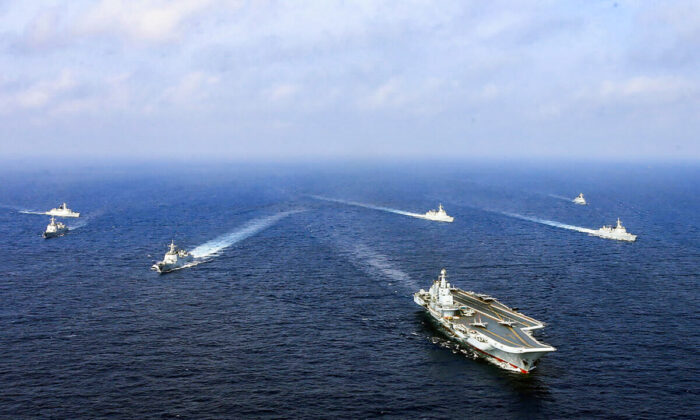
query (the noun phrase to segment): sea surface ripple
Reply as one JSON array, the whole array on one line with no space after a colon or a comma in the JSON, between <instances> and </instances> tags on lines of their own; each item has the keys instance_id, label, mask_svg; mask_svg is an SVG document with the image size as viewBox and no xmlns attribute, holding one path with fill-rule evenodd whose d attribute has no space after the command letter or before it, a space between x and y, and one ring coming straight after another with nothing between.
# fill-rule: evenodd
<instances>
[{"instance_id":1,"label":"sea surface ripple","mask_svg":"<svg viewBox=\"0 0 700 420\"><path fill-rule=\"evenodd\" d=\"M333 418L692 418L700 412L698 391L700 211L699 168L590 166L545 168L478 165L339 167L329 165L312 168L239 167L125 168L0 171L0 248L4 257L0 273L0 418ZM434 329L410 296L418 288L427 288L443 266L456 287L490 294L548 325L535 336L556 347L530 376L515 375L469 356ZM189 248L208 243L217 255L203 264L162 276L148 269L162 255L171 239ZM88 217L88 223L60 239L41 239L48 217L20 213L18 209L49 209L64 201ZM616 242L508 216L504 213L593 229L620 219L639 239L634 243ZM383 208L428 210L441 201L455 222L443 224L365 208L311 199L309 195L333 197ZM583 191L590 205L580 206L548 195L574 196Z\"/></svg>"}]
</instances>

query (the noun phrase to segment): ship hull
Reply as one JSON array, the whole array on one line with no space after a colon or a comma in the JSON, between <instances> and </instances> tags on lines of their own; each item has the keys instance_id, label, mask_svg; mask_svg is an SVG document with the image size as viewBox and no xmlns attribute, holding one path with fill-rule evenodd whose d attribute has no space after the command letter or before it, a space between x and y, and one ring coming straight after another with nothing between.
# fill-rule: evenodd
<instances>
[{"instance_id":1,"label":"ship hull","mask_svg":"<svg viewBox=\"0 0 700 420\"><path fill-rule=\"evenodd\" d=\"M49 211L45 213L47 215L59 217L79 218L80 217L80 213L74 212L69 212L53 211Z\"/></svg>"},{"instance_id":2,"label":"ship hull","mask_svg":"<svg viewBox=\"0 0 700 420\"><path fill-rule=\"evenodd\" d=\"M152 269L156 271L160 274L165 274L185 267L192 263L194 259L190 259L185 261L179 261L175 264L169 264L157 263L152 266Z\"/></svg>"},{"instance_id":3,"label":"ship hull","mask_svg":"<svg viewBox=\"0 0 700 420\"><path fill-rule=\"evenodd\" d=\"M44 232L42 236L43 236L44 239L48 239L62 236L68 233L68 229L64 229L66 230L62 230L54 232Z\"/></svg>"},{"instance_id":4,"label":"ship hull","mask_svg":"<svg viewBox=\"0 0 700 420\"><path fill-rule=\"evenodd\" d=\"M437 217L425 216L421 216L422 219L433 221L450 223L454 221L454 217L449 216L445 217Z\"/></svg>"},{"instance_id":5,"label":"ship hull","mask_svg":"<svg viewBox=\"0 0 700 420\"><path fill-rule=\"evenodd\" d=\"M456 331L434 316L427 310L426 315L433 325L437 327L447 338L461 345L470 348L476 356L493 364L500 368L514 373L527 374L536 368L535 364L540 357L547 353L542 351L538 354L531 354L526 358L519 354L508 353L496 348L489 344L470 337L460 337L461 334ZM526 363L532 367L525 368Z\"/></svg>"},{"instance_id":6,"label":"ship hull","mask_svg":"<svg viewBox=\"0 0 700 420\"><path fill-rule=\"evenodd\" d=\"M450 339L473 350L475 355L507 371L523 374L527 374L534 370L539 359L546 354L555 350L551 347L522 348L505 346L501 343L495 342L480 332L478 327L463 328L458 332L452 320L433 310L424 299L418 296L414 296L414 301L425 309L426 315L434 325Z\"/></svg>"},{"instance_id":7,"label":"ship hull","mask_svg":"<svg viewBox=\"0 0 700 420\"><path fill-rule=\"evenodd\" d=\"M621 241L632 242L636 241L636 235L629 235L623 236L613 235L602 233L593 232L589 235L595 236L606 239L616 240Z\"/></svg>"}]
</instances>

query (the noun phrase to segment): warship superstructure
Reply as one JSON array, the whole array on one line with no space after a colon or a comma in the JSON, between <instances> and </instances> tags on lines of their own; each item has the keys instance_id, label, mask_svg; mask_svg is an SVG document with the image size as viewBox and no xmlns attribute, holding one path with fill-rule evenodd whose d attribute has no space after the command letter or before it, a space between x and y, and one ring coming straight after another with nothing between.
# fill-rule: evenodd
<instances>
[{"instance_id":1,"label":"warship superstructure","mask_svg":"<svg viewBox=\"0 0 700 420\"><path fill-rule=\"evenodd\" d=\"M168 251L164 256L163 260L156 263L152 266L152 269L160 273L166 273L182 267L194 261L194 257L186 251L177 247L172 240Z\"/></svg>"},{"instance_id":2,"label":"warship superstructure","mask_svg":"<svg viewBox=\"0 0 700 420\"><path fill-rule=\"evenodd\" d=\"M430 318L446 331L451 339L475 349L480 356L502 368L519 373L528 373L533 370L541 357L556 350L554 347L538 342L530 331L545 327L543 323L526 316L507 306L490 296L452 287L446 278L446 270L442 269L438 278L427 291L422 289L414 295L414 302L426 309Z\"/></svg>"},{"instance_id":3,"label":"warship superstructure","mask_svg":"<svg viewBox=\"0 0 700 420\"><path fill-rule=\"evenodd\" d=\"M454 218L448 215L440 203L438 210L430 210L421 217L428 220L436 221L445 222L453 222Z\"/></svg>"},{"instance_id":4,"label":"warship superstructure","mask_svg":"<svg viewBox=\"0 0 700 420\"><path fill-rule=\"evenodd\" d=\"M637 236L626 231L626 229L621 223L620 219L618 217L616 227L608 226L604 226L597 230L589 232L590 234L604 238L616 240L627 241L632 242L636 240Z\"/></svg>"},{"instance_id":5,"label":"warship superstructure","mask_svg":"<svg viewBox=\"0 0 700 420\"><path fill-rule=\"evenodd\" d=\"M584 205L588 204L587 203L582 192L579 195L572 200L575 204Z\"/></svg>"},{"instance_id":6,"label":"warship superstructure","mask_svg":"<svg viewBox=\"0 0 700 420\"><path fill-rule=\"evenodd\" d=\"M47 226L42 236L46 239L61 236L65 234L69 231L68 227L64 224L56 221L52 215L50 223Z\"/></svg>"},{"instance_id":7,"label":"warship superstructure","mask_svg":"<svg viewBox=\"0 0 700 420\"><path fill-rule=\"evenodd\" d=\"M58 207L50 210L45 213L45 214L53 216L64 217L74 217L76 218L80 216L80 212L75 212L68 208L65 202Z\"/></svg>"}]
</instances>

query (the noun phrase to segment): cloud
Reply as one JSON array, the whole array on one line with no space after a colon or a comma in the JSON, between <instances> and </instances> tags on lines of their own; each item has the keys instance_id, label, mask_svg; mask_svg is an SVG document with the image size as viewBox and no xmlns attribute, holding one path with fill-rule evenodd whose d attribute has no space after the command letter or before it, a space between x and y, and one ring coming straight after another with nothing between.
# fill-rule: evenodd
<instances>
[{"instance_id":1,"label":"cloud","mask_svg":"<svg viewBox=\"0 0 700 420\"><path fill-rule=\"evenodd\" d=\"M269 101L274 103L278 103L283 102L293 97L300 92L300 86L295 84L287 83L283 83L274 86L268 89L264 90L263 94L265 98Z\"/></svg>"},{"instance_id":2,"label":"cloud","mask_svg":"<svg viewBox=\"0 0 700 420\"><path fill-rule=\"evenodd\" d=\"M116 111L124 111L130 108L132 98L130 93L129 84L132 75L126 73L111 75L102 78L96 86L85 85L76 90L75 94L63 97L52 106L49 112L50 117L59 117L89 115L93 116Z\"/></svg>"},{"instance_id":3,"label":"cloud","mask_svg":"<svg viewBox=\"0 0 700 420\"><path fill-rule=\"evenodd\" d=\"M454 98L455 93L459 92L458 83L450 83L434 77L420 77L416 78L392 77L382 83L378 86L364 93L349 92L349 94L358 95L357 108L363 112L384 111L392 111L404 113L409 115L426 117L442 111Z\"/></svg>"},{"instance_id":4,"label":"cloud","mask_svg":"<svg viewBox=\"0 0 700 420\"><path fill-rule=\"evenodd\" d=\"M183 76L176 84L165 89L162 97L162 101L168 104L187 108L191 108L199 106L212 94L211 88L220 81L219 77L202 71L194 71Z\"/></svg>"},{"instance_id":5,"label":"cloud","mask_svg":"<svg viewBox=\"0 0 700 420\"><path fill-rule=\"evenodd\" d=\"M407 101L407 97L403 90L401 83L398 79L393 78L388 80L369 93L362 101L362 105L372 109L387 107L395 107L403 104Z\"/></svg>"},{"instance_id":6,"label":"cloud","mask_svg":"<svg viewBox=\"0 0 700 420\"><path fill-rule=\"evenodd\" d=\"M517 150L517 137L526 133L560 139L584 126L606 131L628 117L628 139L651 138L652 128L691 144L700 125L697 121L700 78L697 71L700 25L697 2L674 0L658 5L620 2L619 7L604 2L588 7L562 2L527 3L498 0L491 2L435 1L331 0L324 1L150 0L77 0L69 2L10 2L2 6L0 46L0 124L16 124L17 139L33 136L22 129L30 119L44 121L45 127L65 127L64 142L74 137L94 138L88 125L70 123L84 117L129 130L157 151L161 136L152 136L158 124L184 138L205 126L214 138L257 139L250 147L271 150L262 143L289 144L294 153L320 149L330 136L340 135L335 150L373 151L364 144L341 144L361 138L391 138L399 130L406 136L401 149L420 156L424 138L441 131L442 146L461 145L465 138L507 139L489 149L495 154ZM285 130L267 130L276 120ZM220 150L211 139L210 154ZM571 141L564 151L579 147ZM294 146L290 138L304 139ZM382 150L395 150L389 143Z\"/></svg>"},{"instance_id":7,"label":"cloud","mask_svg":"<svg viewBox=\"0 0 700 420\"><path fill-rule=\"evenodd\" d=\"M26 45L31 48L37 48L49 45L55 44L59 41L60 37L58 29L60 25L61 16L59 11L55 9L49 9L39 13L26 25L23 36L23 40Z\"/></svg>"},{"instance_id":8,"label":"cloud","mask_svg":"<svg viewBox=\"0 0 700 420\"><path fill-rule=\"evenodd\" d=\"M658 5L660 6L654 9L654 14L648 18L654 23L666 25L679 35L682 40L690 42L697 45L700 41L698 38L700 35L700 3L694 0L687 0L676 2L665 2Z\"/></svg>"},{"instance_id":9,"label":"cloud","mask_svg":"<svg viewBox=\"0 0 700 420\"><path fill-rule=\"evenodd\" d=\"M175 40L183 38L182 27L183 22L206 9L212 2L205 0L176 0L172 1L150 0L137 1L119 0L103 0L84 14L76 24L76 32L82 35L103 34L111 34L125 37L133 41L143 41L157 43Z\"/></svg>"},{"instance_id":10,"label":"cloud","mask_svg":"<svg viewBox=\"0 0 700 420\"><path fill-rule=\"evenodd\" d=\"M76 82L70 70L63 70L57 78L45 80L41 80L24 89L18 91L10 95L6 99L7 106L11 108L15 107L24 108L39 108L47 105L59 95L70 90L76 86Z\"/></svg>"},{"instance_id":11,"label":"cloud","mask_svg":"<svg viewBox=\"0 0 700 420\"><path fill-rule=\"evenodd\" d=\"M650 120L650 115L659 118L659 106L669 107L673 104L690 105L697 102L698 85L694 81L681 77L659 76L634 76L626 78L611 80L604 80L567 93L560 89L554 95L544 96L537 102L523 109L523 114L529 118L540 121L555 121L570 115L580 117L584 115L615 115L619 117L624 116L644 115L646 120Z\"/></svg>"},{"instance_id":12,"label":"cloud","mask_svg":"<svg viewBox=\"0 0 700 420\"><path fill-rule=\"evenodd\" d=\"M53 77L39 80L24 88L17 87L17 83L5 83L0 85L0 114L10 115L19 111L31 115L34 121L43 117L63 117L73 115L94 115L100 113L104 114L116 110L128 109L130 99L129 86L130 74L120 74L112 75L101 78L95 83L80 81L80 75L74 70L66 70Z\"/></svg>"},{"instance_id":13,"label":"cloud","mask_svg":"<svg viewBox=\"0 0 700 420\"><path fill-rule=\"evenodd\" d=\"M483 39L487 39L500 36L516 27L522 25L526 20L526 16L511 12L508 12L496 15L480 21L474 28L474 32L477 37Z\"/></svg>"},{"instance_id":14,"label":"cloud","mask_svg":"<svg viewBox=\"0 0 700 420\"><path fill-rule=\"evenodd\" d=\"M660 77L638 76L627 79L618 81L611 81L607 80L603 82L598 90L598 96L603 99L609 100L610 99L633 99L637 100L642 99L652 100L655 102L665 102L678 100L691 95L697 91L697 86L688 80L677 77Z\"/></svg>"},{"instance_id":15,"label":"cloud","mask_svg":"<svg viewBox=\"0 0 700 420\"><path fill-rule=\"evenodd\" d=\"M476 95L478 99L486 101L491 101L503 96L506 92L506 90L503 86L499 86L492 83L487 83L482 87L480 88L477 95Z\"/></svg>"}]
</instances>

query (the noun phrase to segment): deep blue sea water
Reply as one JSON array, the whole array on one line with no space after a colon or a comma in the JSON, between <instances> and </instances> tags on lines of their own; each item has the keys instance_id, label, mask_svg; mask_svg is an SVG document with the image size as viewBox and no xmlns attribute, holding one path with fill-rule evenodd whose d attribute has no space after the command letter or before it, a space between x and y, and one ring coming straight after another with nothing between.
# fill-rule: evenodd
<instances>
[{"instance_id":1,"label":"deep blue sea water","mask_svg":"<svg viewBox=\"0 0 700 420\"><path fill-rule=\"evenodd\" d=\"M0 380L0 418L243 418L369 418L698 418L699 402L700 167L696 165L518 164L508 163L483 164L245 165L96 165L39 169L16 167L0 170ZM490 294L548 325L535 336L559 350L543 358L537 370L528 376L513 374L464 354L433 328L410 295L420 288L427 288L443 266L456 287ZM222 248L202 264L161 276L148 269L165 251L171 239L189 250L208 243ZM638 240L627 244L504 215L510 213L590 228L614 223L618 216ZM64 237L44 241L40 236L49 217L22 213L18 210L47 210L64 201L85 216L66 224L79 227ZM313 199L312 194L421 213L442 203L455 220L452 224L435 223L392 213ZM577 206L556 196L573 197L583 191L591 205Z\"/></svg>"}]
</instances>

